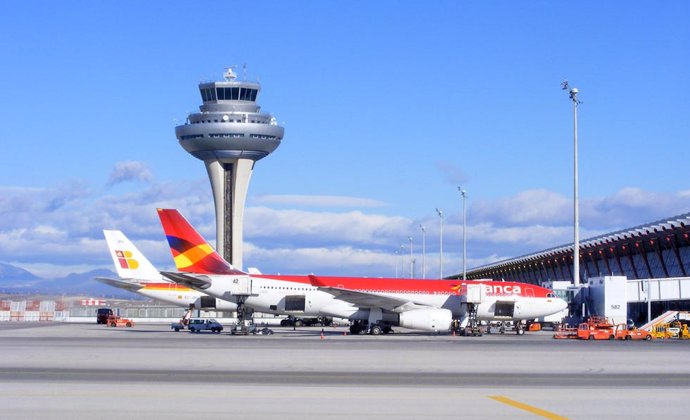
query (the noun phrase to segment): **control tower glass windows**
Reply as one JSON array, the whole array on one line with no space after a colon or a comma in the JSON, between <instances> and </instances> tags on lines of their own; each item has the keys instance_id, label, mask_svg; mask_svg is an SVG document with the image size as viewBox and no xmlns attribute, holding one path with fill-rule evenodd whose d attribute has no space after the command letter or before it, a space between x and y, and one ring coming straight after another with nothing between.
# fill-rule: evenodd
<instances>
[{"instance_id":1,"label":"control tower glass windows","mask_svg":"<svg viewBox=\"0 0 690 420\"><path fill-rule=\"evenodd\" d=\"M217 99L215 89L211 88L204 88L200 90L202 96L202 100L205 102L209 101L213 101Z\"/></svg>"},{"instance_id":2,"label":"control tower glass windows","mask_svg":"<svg viewBox=\"0 0 690 420\"><path fill-rule=\"evenodd\" d=\"M256 99L258 93L258 89L254 89L239 87L218 87L214 89L210 89L215 96L213 100L233 100L249 101L254 102ZM211 100L209 95L207 92L205 97L203 97L204 93L202 89L202 97L206 100Z\"/></svg>"}]
</instances>

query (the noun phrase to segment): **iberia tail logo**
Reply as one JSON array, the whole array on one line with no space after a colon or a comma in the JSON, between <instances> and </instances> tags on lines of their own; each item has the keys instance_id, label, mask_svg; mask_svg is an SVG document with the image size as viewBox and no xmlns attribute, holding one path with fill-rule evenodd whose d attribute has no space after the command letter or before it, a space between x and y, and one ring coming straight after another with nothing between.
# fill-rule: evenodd
<instances>
[{"instance_id":1,"label":"iberia tail logo","mask_svg":"<svg viewBox=\"0 0 690 420\"><path fill-rule=\"evenodd\" d=\"M139 262L135 259L132 258L133 255L131 251L124 251L116 250L115 253L121 268L134 270L139 267Z\"/></svg>"}]
</instances>

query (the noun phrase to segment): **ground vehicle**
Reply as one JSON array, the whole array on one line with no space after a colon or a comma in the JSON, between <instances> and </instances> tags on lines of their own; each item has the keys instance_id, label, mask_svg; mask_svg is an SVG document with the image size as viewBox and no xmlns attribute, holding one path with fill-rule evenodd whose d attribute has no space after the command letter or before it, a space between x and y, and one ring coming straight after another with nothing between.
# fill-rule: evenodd
<instances>
[{"instance_id":1,"label":"ground vehicle","mask_svg":"<svg viewBox=\"0 0 690 420\"><path fill-rule=\"evenodd\" d=\"M280 326L292 326L296 327L307 326L330 326L332 323L332 318L328 317L320 317L298 318L288 314L288 317L280 321Z\"/></svg>"},{"instance_id":2,"label":"ground vehicle","mask_svg":"<svg viewBox=\"0 0 690 420\"><path fill-rule=\"evenodd\" d=\"M113 313L112 309L108 308L99 308L97 311L97 324L106 324L108 320L108 317L113 315Z\"/></svg>"},{"instance_id":3,"label":"ground vehicle","mask_svg":"<svg viewBox=\"0 0 690 420\"><path fill-rule=\"evenodd\" d=\"M615 339L614 325L610 321L603 317L598 317L594 316L589 318L589 320L580 324L579 325L577 333L579 339L596 340L611 340Z\"/></svg>"},{"instance_id":4,"label":"ground vehicle","mask_svg":"<svg viewBox=\"0 0 690 420\"><path fill-rule=\"evenodd\" d=\"M625 324L619 324L615 326L615 330L614 334L616 339L625 340L652 340L652 335L645 330L638 329L634 327L632 328Z\"/></svg>"},{"instance_id":5,"label":"ground vehicle","mask_svg":"<svg viewBox=\"0 0 690 420\"><path fill-rule=\"evenodd\" d=\"M653 326L651 330L651 336L656 339L666 339L671 338L686 339L690 339L690 332L688 329L688 325L677 320L665 323L661 323Z\"/></svg>"},{"instance_id":6,"label":"ground vehicle","mask_svg":"<svg viewBox=\"0 0 690 420\"><path fill-rule=\"evenodd\" d=\"M123 326L128 327L132 327L135 323L129 319L114 315L112 315L107 318L107 326L112 327L119 327Z\"/></svg>"},{"instance_id":7,"label":"ground vehicle","mask_svg":"<svg viewBox=\"0 0 690 420\"><path fill-rule=\"evenodd\" d=\"M172 323L171 325L171 329L172 329L176 332L178 332L188 326L190 321L192 312L192 308L190 306L190 309L188 309L180 320L180 321Z\"/></svg>"},{"instance_id":8,"label":"ground vehicle","mask_svg":"<svg viewBox=\"0 0 690 420\"><path fill-rule=\"evenodd\" d=\"M201 331L210 331L214 333L219 333L223 330L223 326L218 322L214 319L203 319L198 318L194 319L190 319L188 326L190 333L197 333Z\"/></svg>"},{"instance_id":9,"label":"ground vehicle","mask_svg":"<svg viewBox=\"0 0 690 420\"><path fill-rule=\"evenodd\" d=\"M172 328L175 332L179 332L179 331L184 329L185 328L185 324L183 322L179 321L171 324L171 330Z\"/></svg>"},{"instance_id":10,"label":"ground vehicle","mask_svg":"<svg viewBox=\"0 0 690 420\"><path fill-rule=\"evenodd\" d=\"M266 327L262 328L259 328L254 325L252 326L255 328L250 329L250 332L255 335L272 335L274 334L273 330L270 329Z\"/></svg>"}]
</instances>

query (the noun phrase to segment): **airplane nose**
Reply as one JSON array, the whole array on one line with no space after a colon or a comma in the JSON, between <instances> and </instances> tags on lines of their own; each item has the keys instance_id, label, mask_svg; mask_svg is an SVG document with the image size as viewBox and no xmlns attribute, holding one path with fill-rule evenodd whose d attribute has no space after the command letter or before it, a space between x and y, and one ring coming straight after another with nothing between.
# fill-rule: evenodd
<instances>
[{"instance_id":1,"label":"airplane nose","mask_svg":"<svg viewBox=\"0 0 690 420\"><path fill-rule=\"evenodd\" d=\"M566 301L562 299L558 299L557 301L557 305L559 309L560 312L568 307L568 305Z\"/></svg>"}]
</instances>

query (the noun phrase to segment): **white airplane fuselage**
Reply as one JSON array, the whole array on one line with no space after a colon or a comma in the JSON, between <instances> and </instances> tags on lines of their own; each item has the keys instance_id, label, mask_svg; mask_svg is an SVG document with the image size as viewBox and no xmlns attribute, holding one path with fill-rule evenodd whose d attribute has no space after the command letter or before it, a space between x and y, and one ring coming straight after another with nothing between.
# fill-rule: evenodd
<instances>
[{"instance_id":1,"label":"white airplane fuselage","mask_svg":"<svg viewBox=\"0 0 690 420\"><path fill-rule=\"evenodd\" d=\"M275 314L289 314L297 316L328 316L358 320L371 320L371 308L377 309L375 304L368 307L347 302L304 281L305 276L287 276L253 275L249 276L215 275L208 274L204 276L211 280L209 286L202 291L208 295L233 302L241 295L246 296L245 304L256 311ZM481 320L528 320L556 313L562 310L567 306L564 301L553 296L546 297L524 296L508 288L499 294L486 294L481 302L477 304L477 317ZM428 293L420 292L407 293L393 291L365 290L375 297L390 298L411 303L420 309L433 308L449 310L453 319L462 319L467 314L467 304L462 295L449 289L446 293L438 291ZM395 322L397 314L410 309L402 307L383 310L380 319ZM529 293L530 285L524 285L525 292Z\"/></svg>"},{"instance_id":2,"label":"white airplane fuselage","mask_svg":"<svg viewBox=\"0 0 690 420\"><path fill-rule=\"evenodd\" d=\"M148 282L138 281L134 279L121 279L120 281L127 282L137 286L137 289L132 288L130 291L159 302L167 303L175 306L187 309L192 305L197 309L202 309L232 312L237 310L237 303L209 296L205 293L174 283L165 281L157 282Z\"/></svg>"}]
</instances>

